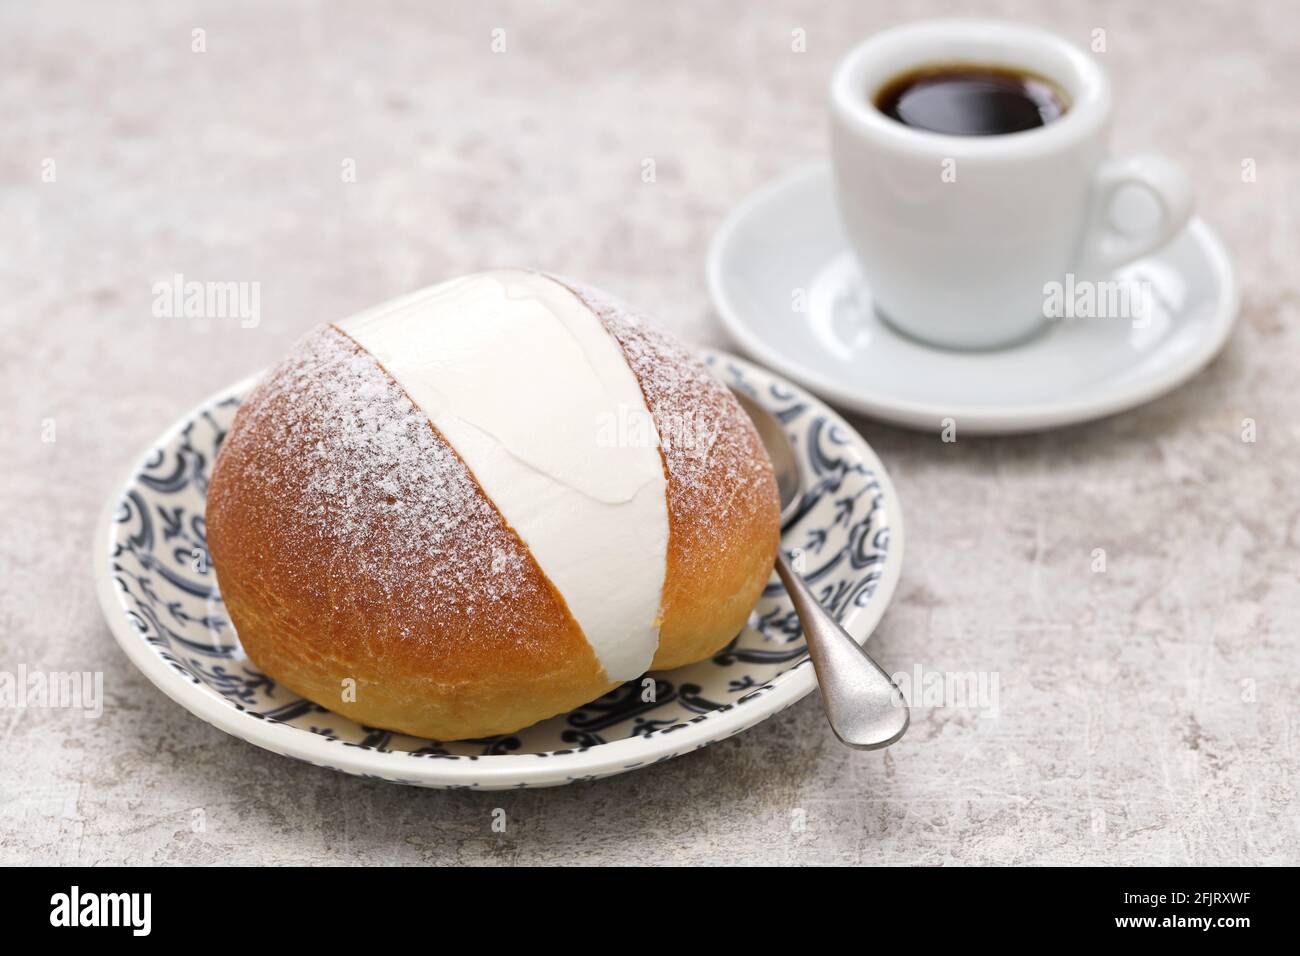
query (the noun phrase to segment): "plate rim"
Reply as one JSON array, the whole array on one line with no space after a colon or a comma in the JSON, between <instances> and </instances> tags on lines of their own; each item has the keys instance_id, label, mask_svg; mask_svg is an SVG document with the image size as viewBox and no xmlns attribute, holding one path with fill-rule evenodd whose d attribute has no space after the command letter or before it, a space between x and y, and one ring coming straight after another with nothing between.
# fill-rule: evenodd
<instances>
[{"instance_id":1,"label":"plate rim","mask_svg":"<svg viewBox=\"0 0 1300 956\"><path fill-rule=\"evenodd\" d=\"M256 373L217 390L184 413L137 455L122 480L115 483L95 527L93 568L98 602L107 626L128 659L155 687L190 713L226 733L277 754L346 773L433 788L502 789L514 786L543 787L620 774L693 751L748 729L805 697L817 682L807 655L768 683L770 689L744 706L711 711L667 733L626 738L607 743L544 754L504 754L464 756L451 759L344 745L297 727L267 719L230 703L189 682L148 645L126 618L112 570L113 527L125 491L134 485L145 463L201 412L222 397L251 387L261 376ZM889 559L866 607L850 607L843 625L859 644L866 643L891 603L900 577L905 550L902 506L888 471L870 443L836 411L810 395L834 423L852 435L883 489L889 522ZM786 386L782 376L719 349L696 349L699 356L738 364L743 372Z\"/></svg>"},{"instance_id":2,"label":"plate rim","mask_svg":"<svg viewBox=\"0 0 1300 956\"><path fill-rule=\"evenodd\" d=\"M1209 274L1219 292L1200 348L1191 350L1161 374L1143 378L1099 397L1059 401L1028 409L1011 405L955 407L895 398L879 392L847 388L827 381L822 373L786 356L750 329L726 293L722 262L734 236L755 210L806 179L825 178L830 185L832 177L829 162L819 161L801 165L758 187L733 208L714 232L706 258L706 278L712 303L724 327L746 354L838 406L888 423L926 431L938 431L944 417L957 417L960 430L968 434L1012 434L1045 430L1090 421L1138 407L1182 385L1204 369L1223 348L1240 313L1240 290L1230 256L1218 235L1200 216L1192 216L1184 231L1191 234L1210 264Z\"/></svg>"}]
</instances>

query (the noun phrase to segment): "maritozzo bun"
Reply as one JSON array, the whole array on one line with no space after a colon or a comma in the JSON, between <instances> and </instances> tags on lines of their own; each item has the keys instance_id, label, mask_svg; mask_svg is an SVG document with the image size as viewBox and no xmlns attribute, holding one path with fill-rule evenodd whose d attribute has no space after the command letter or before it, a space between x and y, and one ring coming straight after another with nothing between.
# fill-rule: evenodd
<instances>
[{"instance_id":1,"label":"maritozzo bun","mask_svg":"<svg viewBox=\"0 0 1300 956\"><path fill-rule=\"evenodd\" d=\"M455 279L310 332L244 401L217 459L207 501L207 536L220 590L243 647L257 667L296 693L365 724L435 739L477 738L515 730L587 702L650 669L672 668L708 657L739 632L770 574L779 535L777 490L769 463L752 425L728 391L687 350L599 291L562 279L525 271L499 271Z\"/></svg>"}]
</instances>

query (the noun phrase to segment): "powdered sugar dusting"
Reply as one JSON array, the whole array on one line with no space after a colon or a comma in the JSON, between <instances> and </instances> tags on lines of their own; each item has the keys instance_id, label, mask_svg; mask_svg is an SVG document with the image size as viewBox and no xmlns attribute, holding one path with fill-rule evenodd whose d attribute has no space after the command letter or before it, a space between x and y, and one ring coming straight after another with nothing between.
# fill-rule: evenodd
<instances>
[{"instance_id":1,"label":"powdered sugar dusting","mask_svg":"<svg viewBox=\"0 0 1300 956\"><path fill-rule=\"evenodd\" d=\"M236 455L242 483L258 482L277 506L278 527L289 526L299 561L326 560L408 608L414 603L429 616L492 614L531 582L531 562L523 545L482 494L470 472L402 390L374 360L339 330L326 326L307 334L285 361L271 371L246 404L233 438L253 434L260 443L272 442L283 451L273 456L259 455L256 447Z\"/></svg>"},{"instance_id":2,"label":"powdered sugar dusting","mask_svg":"<svg viewBox=\"0 0 1300 956\"><path fill-rule=\"evenodd\" d=\"M766 502L775 493L771 466L750 421L736 401L698 358L622 303L598 289L566 279L557 279L577 295L596 315L619 344L640 383L660 436L669 483L669 506L674 532L708 536L722 542L732 522L747 520L757 502Z\"/></svg>"}]
</instances>

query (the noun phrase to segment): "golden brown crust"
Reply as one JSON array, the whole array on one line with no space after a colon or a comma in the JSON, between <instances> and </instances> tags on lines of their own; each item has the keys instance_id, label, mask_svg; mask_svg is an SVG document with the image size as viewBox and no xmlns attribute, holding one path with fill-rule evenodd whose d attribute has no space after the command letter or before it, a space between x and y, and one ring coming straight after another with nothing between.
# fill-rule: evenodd
<instances>
[{"instance_id":1,"label":"golden brown crust","mask_svg":"<svg viewBox=\"0 0 1300 956\"><path fill-rule=\"evenodd\" d=\"M737 402L702 362L635 312L595 288L557 278L593 311L620 345L638 379L660 435L668 484L669 542L659 645L652 667L665 670L708 658L738 634L771 575L780 535L779 498L772 467L754 427Z\"/></svg>"},{"instance_id":2,"label":"golden brown crust","mask_svg":"<svg viewBox=\"0 0 1300 956\"><path fill-rule=\"evenodd\" d=\"M217 458L207 504L207 538L224 600L244 648L262 670L297 693L366 724L437 739L474 738L509 732L588 702L612 687L563 598L437 429L372 357L336 328L325 326L308 335L244 402ZM657 670L706 659L738 634L769 577L779 537L778 499L770 464L748 419L724 387L688 352L597 291L565 283L601 320L627 356L660 432L667 487L669 534Z\"/></svg>"},{"instance_id":3,"label":"golden brown crust","mask_svg":"<svg viewBox=\"0 0 1300 956\"><path fill-rule=\"evenodd\" d=\"M207 505L207 540L227 608L247 654L261 669L301 695L363 723L436 739L479 737L515 730L598 697L612 687L560 595L442 437L373 360L338 331L327 327L311 333L259 386L241 407L216 463ZM355 700L348 700L343 681L355 680Z\"/></svg>"}]
</instances>

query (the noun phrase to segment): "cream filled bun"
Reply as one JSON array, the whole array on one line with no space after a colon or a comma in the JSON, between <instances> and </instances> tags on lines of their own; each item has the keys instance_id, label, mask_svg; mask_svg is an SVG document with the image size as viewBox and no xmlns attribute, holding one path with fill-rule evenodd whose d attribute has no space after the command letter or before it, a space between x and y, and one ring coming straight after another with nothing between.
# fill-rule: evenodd
<instances>
[{"instance_id":1,"label":"cream filled bun","mask_svg":"<svg viewBox=\"0 0 1300 956\"><path fill-rule=\"evenodd\" d=\"M208 543L222 595L243 646L255 664L289 689L365 724L437 739L474 738L509 732L589 701L646 671L691 663L713 654L739 631L771 572L779 531L777 492L770 464L748 419L727 390L684 348L602 293L567 280L527 271L497 271L454 279L312 331L269 373L240 408L215 464L206 513Z\"/></svg>"}]
</instances>

